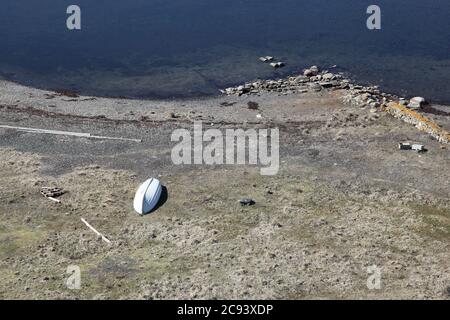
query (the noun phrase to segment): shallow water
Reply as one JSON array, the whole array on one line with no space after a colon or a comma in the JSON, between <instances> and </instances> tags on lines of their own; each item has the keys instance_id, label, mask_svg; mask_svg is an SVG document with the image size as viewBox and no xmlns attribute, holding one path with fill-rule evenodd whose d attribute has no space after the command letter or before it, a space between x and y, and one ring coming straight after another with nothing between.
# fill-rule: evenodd
<instances>
[{"instance_id":1,"label":"shallow water","mask_svg":"<svg viewBox=\"0 0 450 320\"><path fill-rule=\"evenodd\" d=\"M74 90L87 94L118 96L167 98L216 94L220 88L258 78L275 78L296 72L312 64L328 67L337 64L340 70L347 71L359 81L378 84L386 91L407 95L421 95L435 101L450 102L450 0L380 0L376 1L356 0L226 0L94 0L2 0L0 6L0 74L5 78L41 88ZM72 4L80 5L82 12L82 31L69 31L66 27L66 8ZM382 30L371 31L366 28L366 8L372 4L380 5L382 12ZM277 71L257 60L260 55L272 55L286 63L287 67Z\"/></svg>"}]
</instances>

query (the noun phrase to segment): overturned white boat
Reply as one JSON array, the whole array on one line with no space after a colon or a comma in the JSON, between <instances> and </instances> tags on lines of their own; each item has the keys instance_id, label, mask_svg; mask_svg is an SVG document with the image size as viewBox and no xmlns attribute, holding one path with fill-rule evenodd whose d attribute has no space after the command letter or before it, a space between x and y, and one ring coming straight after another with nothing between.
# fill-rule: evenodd
<instances>
[{"instance_id":1,"label":"overturned white boat","mask_svg":"<svg viewBox=\"0 0 450 320\"><path fill-rule=\"evenodd\" d=\"M136 212L142 215L149 213L155 208L158 203L161 196L162 190L162 186L159 180L154 178L150 178L141 185L138 189L135 195L134 202L134 208Z\"/></svg>"}]
</instances>

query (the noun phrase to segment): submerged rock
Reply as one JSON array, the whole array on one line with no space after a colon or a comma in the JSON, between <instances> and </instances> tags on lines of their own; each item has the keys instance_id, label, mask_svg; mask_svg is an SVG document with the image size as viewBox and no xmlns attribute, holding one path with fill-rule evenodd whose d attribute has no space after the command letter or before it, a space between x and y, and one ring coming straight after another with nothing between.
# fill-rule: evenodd
<instances>
[{"instance_id":1,"label":"submerged rock","mask_svg":"<svg viewBox=\"0 0 450 320\"><path fill-rule=\"evenodd\" d=\"M265 57L260 57L259 60L263 62L268 62L273 61L274 58L271 56L263 56Z\"/></svg>"},{"instance_id":2,"label":"submerged rock","mask_svg":"<svg viewBox=\"0 0 450 320\"><path fill-rule=\"evenodd\" d=\"M285 63L283 62L273 62L275 63L270 63L270 65L274 68L280 68L285 66Z\"/></svg>"}]
</instances>

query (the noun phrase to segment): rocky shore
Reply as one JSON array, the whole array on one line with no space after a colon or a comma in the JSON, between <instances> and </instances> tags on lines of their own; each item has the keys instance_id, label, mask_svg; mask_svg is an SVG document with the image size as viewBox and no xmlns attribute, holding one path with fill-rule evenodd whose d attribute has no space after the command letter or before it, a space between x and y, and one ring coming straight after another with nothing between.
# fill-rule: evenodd
<instances>
[{"instance_id":1,"label":"rocky shore","mask_svg":"<svg viewBox=\"0 0 450 320\"><path fill-rule=\"evenodd\" d=\"M395 117L408 123L414 124L421 130L430 134L441 143L450 143L450 134L428 119L413 111L408 110L420 110L423 106L428 104L425 98L421 97L414 97L408 101L406 98L395 95L382 92L378 86L363 86L356 83L346 76L342 72L334 73L327 70L321 70L316 66L312 66L304 70L303 74L282 79L274 80L259 80L241 85L220 90L220 92L229 96L258 95L264 92L283 94L283 95L325 91L344 90L343 101L346 103L359 108L369 108L371 113L375 113L381 110L386 111ZM401 108L391 108L393 103L405 107Z\"/></svg>"},{"instance_id":2,"label":"rocky shore","mask_svg":"<svg viewBox=\"0 0 450 320\"><path fill-rule=\"evenodd\" d=\"M362 86L355 83L349 78L345 77L344 72L333 73L327 70L321 70L316 65L304 70L303 75L291 76L285 79L271 80L259 80L241 85L220 90L222 93L230 96L235 95L239 96L246 95L256 95L262 92L273 92L286 95L287 94L313 92L319 92L323 90L338 90L340 89L348 91L344 101L360 107L368 106L372 108L379 108L383 104L400 99L397 96L381 92L377 86Z\"/></svg>"}]
</instances>

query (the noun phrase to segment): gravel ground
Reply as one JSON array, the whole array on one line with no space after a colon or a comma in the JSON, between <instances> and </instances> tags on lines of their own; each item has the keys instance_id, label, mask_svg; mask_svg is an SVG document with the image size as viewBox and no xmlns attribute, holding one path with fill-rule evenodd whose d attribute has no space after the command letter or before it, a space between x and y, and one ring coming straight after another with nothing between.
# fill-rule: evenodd
<instances>
[{"instance_id":1,"label":"gravel ground","mask_svg":"<svg viewBox=\"0 0 450 320\"><path fill-rule=\"evenodd\" d=\"M450 275L450 152L414 128L387 115L345 105L340 91L283 95L268 94L252 97L220 97L200 100L148 101L84 97L70 98L5 82L0 82L0 124L4 125L86 132L98 135L143 139L142 143L35 134L0 128L0 297L6 299L181 299L232 298L257 299L359 299L449 299ZM192 120L203 120L205 128L280 128L280 172L274 176L261 176L258 167L245 165L204 166L173 165L170 156L173 145L169 137L175 128L192 128ZM149 176L159 177L168 190L168 200L153 214L141 217L132 211L132 199L139 184ZM78 265L81 270L81 290L69 290L66 285L68 265ZM41 186L58 186L67 191L57 205L39 194ZM381 289L371 290L367 288L368 266L381 267ZM403 140L425 144L429 152L421 154L398 150L397 144ZM79 219L84 218L113 241L111 245L101 242ZM450 125L450 118L445 114L431 116L443 126ZM237 200L248 197L255 200L255 206L241 207ZM250 100L259 104L258 110L247 109Z\"/></svg>"}]
</instances>

